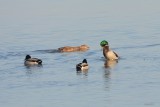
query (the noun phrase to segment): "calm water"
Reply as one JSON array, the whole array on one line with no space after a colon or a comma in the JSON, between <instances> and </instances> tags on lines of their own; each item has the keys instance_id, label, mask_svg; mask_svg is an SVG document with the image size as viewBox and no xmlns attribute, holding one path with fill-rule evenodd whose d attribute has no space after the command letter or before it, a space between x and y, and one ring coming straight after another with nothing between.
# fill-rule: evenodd
<instances>
[{"instance_id":1,"label":"calm water","mask_svg":"<svg viewBox=\"0 0 160 107\"><path fill-rule=\"evenodd\" d=\"M80 1L72 0L0 0L0 66L0 105L3 107L83 107L160 107L160 60L160 15L159 0L134 0L130 1L126 0L78 0ZM105 67L104 65L105 61L103 57L101 47L99 46L99 42L105 39L110 43L110 47L119 54L121 58L117 63L113 62L109 62L110 67ZM36 50L41 50L56 49L63 46L77 46L82 44L86 44L90 46L90 50L85 52L63 53L49 53ZM26 54L31 54L31 56L41 58L43 61L43 66L39 67L26 67L23 65L24 59ZM77 63L81 62L85 57L88 61L90 68L88 72L76 73L75 67Z\"/></svg>"}]
</instances>

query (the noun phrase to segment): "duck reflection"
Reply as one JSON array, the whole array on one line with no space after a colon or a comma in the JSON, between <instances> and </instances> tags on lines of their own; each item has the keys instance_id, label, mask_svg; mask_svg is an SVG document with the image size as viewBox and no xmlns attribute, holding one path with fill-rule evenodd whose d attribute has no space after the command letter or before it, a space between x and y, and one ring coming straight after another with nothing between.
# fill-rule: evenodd
<instances>
[{"instance_id":1,"label":"duck reflection","mask_svg":"<svg viewBox=\"0 0 160 107\"><path fill-rule=\"evenodd\" d=\"M110 73L111 71L115 66L118 62L118 60L106 60L104 64L104 68L105 66L104 70L104 74L105 78L110 78Z\"/></svg>"},{"instance_id":2,"label":"duck reflection","mask_svg":"<svg viewBox=\"0 0 160 107\"><path fill-rule=\"evenodd\" d=\"M115 67L115 66L118 62L118 60L106 60L104 64L105 68L107 68L111 69Z\"/></svg>"},{"instance_id":3,"label":"duck reflection","mask_svg":"<svg viewBox=\"0 0 160 107\"><path fill-rule=\"evenodd\" d=\"M81 75L88 76L88 69L83 69L85 70L77 70L77 75Z\"/></svg>"},{"instance_id":4,"label":"duck reflection","mask_svg":"<svg viewBox=\"0 0 160 107\"><path fill-rule=\"evenodd\" d=\"M42 71L43 66L41 65L37 65L33 66L25 66L27 72L25 73L29 74L32 74L36 72Z\"/></svg>"},{"instance_id":5,"label":"duck reflection","mask_svg":"<svg viewBox=\"0 0 160 107\"><path fill-rule=\"evenodd\" d=\"M110 84L111 76L111 72L112 70L118 62L117 60L106 60L104 63L104 74L103 74L105 81L105 89L108 89L106 90L110 89Z\"/></svg>"}]
</instances>

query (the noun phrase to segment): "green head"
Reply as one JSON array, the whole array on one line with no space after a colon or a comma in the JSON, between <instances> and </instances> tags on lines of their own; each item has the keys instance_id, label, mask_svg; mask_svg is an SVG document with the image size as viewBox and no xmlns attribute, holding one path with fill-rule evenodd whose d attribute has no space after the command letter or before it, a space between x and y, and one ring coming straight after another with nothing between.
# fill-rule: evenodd
<instances>
[{"instance_id":1,"label":"green head","mask_svg":"<svg viewBox=\"0 0 160 107\"><path fill-rule=\"evenodd\" d=\"M102 47L109 44L108 43L106 40L104 40L100 42L100 44Z\"/></svg>"}]
</instances>

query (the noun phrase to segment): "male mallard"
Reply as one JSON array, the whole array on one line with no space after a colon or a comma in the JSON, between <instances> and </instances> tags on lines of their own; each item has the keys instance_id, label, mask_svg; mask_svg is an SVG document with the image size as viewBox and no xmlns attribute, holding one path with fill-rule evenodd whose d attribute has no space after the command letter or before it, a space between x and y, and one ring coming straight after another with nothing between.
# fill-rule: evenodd
<instances>
[{"instance_id":1,"label":"male mallard","mask_svg":"<svg viewBox=\"0 0 160 107\"><path fill-rule=\"evenodd\" d=\"M108 60L118 60L119 57L118 54L113 51L109 48L109 45L107 41L105 40L103 40L103 42L102 40L100 44L103 49L103 53L104 57Z\"/></svg>"},{"instance_id":2,"label":"male mallard","mask_svg":"<svg viewBox=\"0 0 160 107\"><path fill-rule=\"evenodd\" d=\"M76 65L76 70L79 71L88 70L89 68L89 66L86 59L85 59L82 61L83 62Z\"/></svg>"},{"instance_id":3,"label":"male mallard","mask_svg":"<svg viewBox=\"0 0 160 107\"><path fill-rule=\"evenodd\" d=\"M25 61L24 64L27 65L41 65L42 64L42 60L37 58L31 58L31 56L30 55L26 55Z\"/></svg>"}]
</instances>

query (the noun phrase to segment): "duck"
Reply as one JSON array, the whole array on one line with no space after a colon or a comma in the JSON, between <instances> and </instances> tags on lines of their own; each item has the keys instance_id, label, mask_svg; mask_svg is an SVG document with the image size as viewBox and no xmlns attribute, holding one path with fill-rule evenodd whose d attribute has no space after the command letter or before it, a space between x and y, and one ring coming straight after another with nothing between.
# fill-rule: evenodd
<instances>
[{"instance_id":1,"label":"duck","mask_svg":"<svg viewBox=\"0 0 160 107\"><path fill-rule=\"evenodd\" d=\"M100 44L103 49L103 53L104 57L108 60L118 60L119 58L118 54L109 48L109 43L105 40L104 40L100 42Z\"/></svg>"},{"instance_id":2,"label":"duck","mask_svg":"<svg viewBox=\"0 0 160 107\"><path fill-rule=\"evenodd\" d=\"M84 71L89 69L89 66L86 59L83 59L82 63L77 64L76 66L76 70L79 71Z\"/></svg>"},{"instance_id":3,"label":"duck","mask_svg":"<svg viewBox=\"0 0 160 107\"><path fill-rule=\"evenodd\" d=\"M42 60L37 58L31 58L31 56L30 55L26 55L24 64L27 65L41 65L42 64Z\"/></svg>"},{"instance_id":4,"label":"duck","mask_svg":"<svg viewBox=\"0 0 160 107\"><path fill-rule=\"evenodd\" d=\"M83 45L77 46L67 46L58 48L59 51L62 52L69 52L82 51L87 51L89 48L89 46L84 44Z\"/></svg>"}]
</instances>

